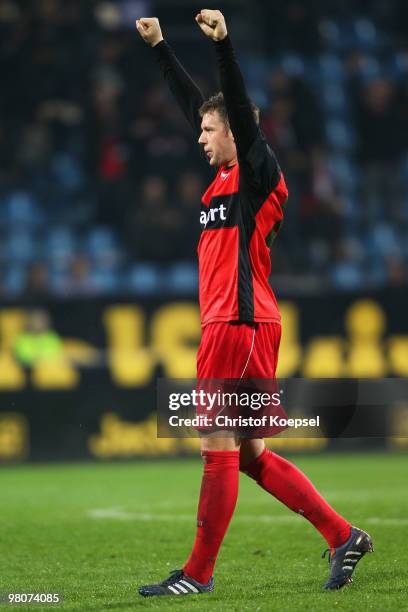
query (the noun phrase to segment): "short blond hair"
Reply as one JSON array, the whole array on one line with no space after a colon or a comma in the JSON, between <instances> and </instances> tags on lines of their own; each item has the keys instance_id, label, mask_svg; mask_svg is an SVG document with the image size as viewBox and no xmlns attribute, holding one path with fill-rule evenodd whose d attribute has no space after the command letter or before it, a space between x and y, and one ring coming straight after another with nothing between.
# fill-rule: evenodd
<instances>
[{"instance_id":1,"label":"short blond hair","mask_svg":"<svg viewBox=\"0 0 408 612\"><path fill-rule=\"evenodd\" d=\"M218 92L212 96L203 103L199 109L199 113L201 118L207 113L210 113L216 111L218 112L227 130L230 128L229 120L226 106L224 96L222 92ZM256 123L259 124L260 110L252 101L251 106Z\"/></svg>"}]
</instances>

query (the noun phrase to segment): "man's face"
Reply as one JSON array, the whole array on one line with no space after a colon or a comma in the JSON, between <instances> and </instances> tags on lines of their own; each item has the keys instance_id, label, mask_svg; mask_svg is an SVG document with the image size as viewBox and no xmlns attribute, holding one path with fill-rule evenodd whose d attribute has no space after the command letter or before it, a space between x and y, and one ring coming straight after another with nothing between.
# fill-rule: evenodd
<instances>
[{"instance_id":1,"label":"man's face","mask_svg":"<svg viewBox=\"0 0 408 612\"><path fill-rule=\"evenodd\" d=\"M201 134L198 141L203 147L210 165L216 167L223 165L229 165L237 162L237 154L234 139L231 130L227 129L218 112L215 110L204 114L201 124Z\"/></svg>"}]
</instances>

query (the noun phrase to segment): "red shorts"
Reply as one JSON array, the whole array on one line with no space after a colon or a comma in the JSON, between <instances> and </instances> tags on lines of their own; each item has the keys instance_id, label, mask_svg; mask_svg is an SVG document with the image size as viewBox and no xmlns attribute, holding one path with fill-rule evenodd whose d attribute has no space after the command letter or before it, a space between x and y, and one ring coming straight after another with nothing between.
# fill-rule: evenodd
<instances>
[{"instance_id":1,"label":"red shorts","mask_svg":"<svg viewBox=\"0 0 408 612\"><path fill-rule=\"evenodd\" d=\"M236 391L254 397L261 392L278 392L278 385L275 378L281 334L281 325L277 323L249 323L239 324L224 322L215 322L205 325L197 357L197 370L198 388L210 392L220 391L230 393ZM281 406L265 409L255 411L237 404L220 408L219 404L210 409L208 405L200 405L197 410L198 415L207 415L213 424L220 414L246 419L250 416L259 418L271 415L286 416ZM258 426L231 427L240 437L270 437L282 431L285 427L270 426L263 423L261 427L258 420ZM197 428L204 434L221 428L210 426Z\"/></svg>"},{"instance_id":2,"label":"red shorts","mask_svg":"<svg viewBox=\"0 0 408 612\"><path fill-rule=\"evenodd\" d=\"M275 378L281 334L281 325L277 323L248 323L238 324L226 322L213 322L204 327L202 337L197 356L197 378L222 378L229 379L252 378Z\"/></svg>"}]
</instances>

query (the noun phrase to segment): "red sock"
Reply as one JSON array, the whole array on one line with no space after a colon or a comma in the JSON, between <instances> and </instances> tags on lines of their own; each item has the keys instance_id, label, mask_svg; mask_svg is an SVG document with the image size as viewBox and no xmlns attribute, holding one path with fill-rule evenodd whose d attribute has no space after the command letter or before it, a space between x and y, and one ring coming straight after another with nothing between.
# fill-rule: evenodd
<instances>
[{"instance_id":1,"label":"red sock","mask_svg":"<svg viewBox=\"0 0 408 612\"><path fill-rule=\"evenodd\" d=\"M201 583L207 583L212 575L218 552L234 511L238 494L239 470L239 451L204 451L202 454L205 462L197 515L197 529L195 541L191 554L183 569L185 574Z\"/></svg>"},{"instance_id":2,"label":"red sock","mask_svg":"<svg viewBox=\"0 0 408 612\"><path fill-rule=\"evenodd\" d=\"M242 471L251 477L263 488L292 510L302 515L310 521L328 542L329 547L334 548L343 544L350 536L351 525L330 506L319 493L307 477L295 466L283 458L265 448L261 455L248 465L242 468Z\"/></svg>"}]
</instances>

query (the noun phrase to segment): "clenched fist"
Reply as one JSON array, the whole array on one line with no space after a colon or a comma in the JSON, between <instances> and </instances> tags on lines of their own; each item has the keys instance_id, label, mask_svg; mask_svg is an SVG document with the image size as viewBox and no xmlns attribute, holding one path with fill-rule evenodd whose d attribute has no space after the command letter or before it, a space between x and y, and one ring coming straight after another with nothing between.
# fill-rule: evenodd
<instances>
[{"instance_id":1,"label":"clenched fist","mask_svg":"<svg viewBox=\"0 0 408 612\"><path fill-rule=\"evenodd\" d=\"M218 10L213 10L205 9L200 11L195 18L202 31L210 38L215 41L223 40L227 35L227 30L224 15Z\"/></svg>"},{"instance_id":2,"label":"clenched fist","mask_svg":"<svg viewBox=\"0 0 408 612\"><path fill-rule=\"evenodd\" d=\"M136 28L140 35L146 43L153 47L163 40L163 38L158 18L150 17L152 18L142 18L136 21Z\"/></svg>"}]
</instances>

